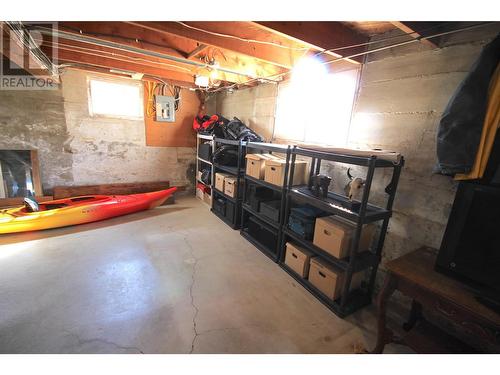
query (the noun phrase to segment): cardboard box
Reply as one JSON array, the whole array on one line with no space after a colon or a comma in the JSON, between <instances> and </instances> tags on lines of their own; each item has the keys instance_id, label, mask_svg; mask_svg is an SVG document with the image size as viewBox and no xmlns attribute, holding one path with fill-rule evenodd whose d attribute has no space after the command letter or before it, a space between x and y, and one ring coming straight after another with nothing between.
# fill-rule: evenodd
<instances>
[{"instance_id":1,"label":"cardboard box","mask_svg":"<svg viewBox=\"0 0 500 375\"><path fill-rule=\"evenodd\" d=\"M281 186L283 185L286 165L286 159L280 158L275 158L265 161L265 181L275 185ZM305 173L307 164L305 161L297 160L295 163L294 176L292 185L298 185L305 184Z\"/></svg>"},{"instance_id":2,"label":"cardboard box","mask_svg":"<svg viewBox=\"0 0 500 375\"><path fill-rule=\"evenodd\" d=\"M215 188L221 192L224 192L224 181L226 177L230 177L232 175L225 173L216 173L215 176Z\"/></svg>"},{"instance_id":3,"label":"cardboard box","mask_svg":"<svg viewBox=\"0 0 500 375\"><path fill-rule=\"evenodd\" d=\"M237 178L232 176L224 178L224 193L230 197L235 198L237 197L238 189L237 182Z\"/></svg>"},{"instance_id":4,"label":"cardboard box","mask_svg":"<svg viewBox=\"0 0 500 375\"><path fill-rule=\"evenodd\" d=\"M313 241L315 245L337 258L341 259L349 256L353 236L356 228L356 224L340 217L334 215L316 219ZM375 227L372 223L363 227L360 239L358 251L361 252L369 249L374 232Z\"/></svg>"},{"instance_id":5,"label":"cardboard box","mask_svg":"<svg viewBox=\"0 0 500 375\"><path fill-rule=\"evenodd\" d=\"M344 278L343 271L335 269L317 256L310 259L309 277L308 278L311 284L332 300L338 299L341 295ZM360 287L364 276L362 272L354 274L351 281L350 290L356 289Z\"/></svg>"},{"instance_id":6,"label":"cardboard box","mask_svg":"<svg viewBox=\"0 0 500 375\"><path fill-rule=\"evenodd\" d=\"M286 247L285 264L291 269L298 274L303 278L307 278L308 276L310 264L310 260L313 255L310 251L294 243L287 242Z\"/></svg>"},{"instance_id":7,"label":"cardboard box","mask_svg":"<svg viewBox=\"0 0 500 375\"><path fill-rule=\"evenodd\" d=\"M265 162L270 159L275 158L273 155L267 154L246 154L246 175L259 179L264 179L265 166Z\"/></svg>"}]
</instances>

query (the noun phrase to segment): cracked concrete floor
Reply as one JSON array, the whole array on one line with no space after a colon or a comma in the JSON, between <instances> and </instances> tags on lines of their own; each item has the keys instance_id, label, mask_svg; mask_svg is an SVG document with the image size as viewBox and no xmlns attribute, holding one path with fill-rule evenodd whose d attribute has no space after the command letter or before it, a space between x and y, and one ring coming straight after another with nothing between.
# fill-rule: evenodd
<instances>
[{"instance_id":1,"label":"cracked concrete floor","mask_svg":"<svg viewBox=\"0 0 500 375\"><path fill-rule=\"evenodd\" d=\"M375 319L372 306L343 320L334 315L274 263L215 216L196 198L182 198L174 205L96 223L27 234L5 235L0 237L0 353L349 353L358 352L364 347L373 348L375 335ZM400 348L390 345L387 352L401 352Z\"/></svg>"}]
</instances>

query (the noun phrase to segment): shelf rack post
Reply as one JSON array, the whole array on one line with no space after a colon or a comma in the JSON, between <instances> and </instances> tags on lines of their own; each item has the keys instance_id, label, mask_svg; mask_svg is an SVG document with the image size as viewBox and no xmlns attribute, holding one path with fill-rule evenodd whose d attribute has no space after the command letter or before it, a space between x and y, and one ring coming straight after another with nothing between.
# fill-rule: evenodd
<instances>
[{"instance_id":1,"label":"shelf rack post","mask_svg":"<svg viewBox=\"0 0 500 375\"><path fill-rule=\"evenodd\" d=\"M348 301L351 282L357 255L359 248L359 244L363 227L370 191L375 169L376 158L373 155L370 159L365 181L359 214L356 225L354 236L352 240L349 259L349 263L346 272L345 272L342 290L340 306L342 310L344 310Z\"/></svg>"},{"instance_id":2,"label":"shelf rack post","mask_svg":"<svg viewBox=\"0 0 500 375\"><path fill-rule=\"evenodd\" d=\"M384 244L390 218L388 217L383 220L383 222L381 226L379 238L375 249L375 253L378 261L372 268L368 285L368 294L371 295L374 288L376 275L381 258L381 254L383 249ZM398 184L401 171L404 164L404 158L402 158L400 163L393 166L393 171L390 186L391 186L391 190L387 201L386 208L388 211L392 211L392 207L394 202Z\"/></svg>"}]
</instances>

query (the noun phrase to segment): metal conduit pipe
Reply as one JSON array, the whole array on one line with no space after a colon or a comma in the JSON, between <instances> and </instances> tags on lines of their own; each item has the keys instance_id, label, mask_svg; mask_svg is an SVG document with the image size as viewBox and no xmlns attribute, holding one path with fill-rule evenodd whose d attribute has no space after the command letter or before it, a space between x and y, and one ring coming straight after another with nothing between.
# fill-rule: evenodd
<instances>
[{"instance_id":1,"label":"metal conduit pipe","mask_svg":"<svg viewBox=\"0 0 500 375\"><path fill-rule=\"evenodd\" d=\"M164 59L180 63L194 66L210 70L214 70L246 77L251 79L255 79L255 76L254 76L229 69L221 67L216 68L208 64L177 57L164 54L159 52L146 50L131 46L125 46L115 42L107 41L83 35L78 35L64 31L48 29L40 26L36 26L32 29L39 31L42 35L46 35L64 39L96 45L98 46L112 48L128 52L136 53ZM274 80L263 77L259 77L258 79L269 81L275 83L280 81L278 80Z\"/></svg>"}]
</instances>

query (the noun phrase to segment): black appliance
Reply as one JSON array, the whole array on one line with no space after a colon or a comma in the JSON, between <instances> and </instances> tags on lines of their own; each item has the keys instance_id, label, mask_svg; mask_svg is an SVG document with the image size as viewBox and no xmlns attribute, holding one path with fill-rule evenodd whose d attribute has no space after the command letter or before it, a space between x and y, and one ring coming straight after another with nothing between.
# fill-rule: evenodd
<instances>
[{"instance_id":1,"label":"black appliance","mask_svg":"<svg viewBox=\"0 0 500 375\"><path fill-rule=\"evenodd\" d=\"M469 182L460 182L436 263L436 270L459 279L472 288L480 301L489 306L496 309L500 307L500 187L490 186Z\"/></svg>"}]
</instances>

